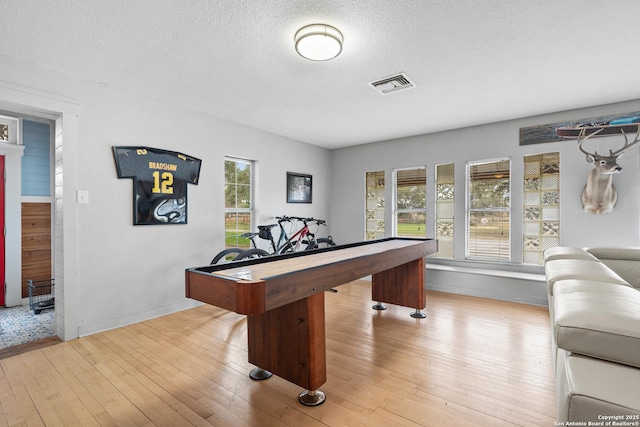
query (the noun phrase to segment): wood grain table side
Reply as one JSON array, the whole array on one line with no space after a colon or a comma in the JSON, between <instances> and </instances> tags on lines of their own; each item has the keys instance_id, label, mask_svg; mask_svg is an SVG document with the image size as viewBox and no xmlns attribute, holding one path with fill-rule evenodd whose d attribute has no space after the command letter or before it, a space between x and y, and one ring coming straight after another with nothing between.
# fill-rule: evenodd
<instances>
[{"instance_id":1,"label":"wood grain table side","mask_svg":"<svg viewBox=\"0 0 640 427\"><path fill-rule=\"evenodd\" d=\"M324 299L324 293L296 301L261 314L249 315L247 319L248 333L248 362L308 390L313 390L317 389L326 382L325 324Z\"/></svg>"}]
</instances>

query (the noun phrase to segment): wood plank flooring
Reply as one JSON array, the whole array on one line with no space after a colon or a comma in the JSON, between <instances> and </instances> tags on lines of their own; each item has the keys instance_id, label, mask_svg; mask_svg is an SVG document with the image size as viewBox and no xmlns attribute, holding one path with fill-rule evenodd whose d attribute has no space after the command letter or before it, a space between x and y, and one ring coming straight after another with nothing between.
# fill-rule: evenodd
<instances>
[{"instance_id":1,"label":"wood plank flooring","mask_svg":"<svg viewBox=\"0 0 640 427\"><path fill-rule=\"evenodd\" d=\"M418 426L554 426L555 414L554 390L549 339L549 318L546 308L436 292L427 293L426 319L417 320L408 316L414 310L393 305L381 312L371 310L370 281L357 281L338 287L339 293L326 293L327 382L320 388L328 395L325 403L317 407L305 407L296 401L301 388L275 376L265 381L252 381L248 376L246 322L245 317L208 305L28 352L0 360L0 426Z\"/></svg>"}]
</instances>

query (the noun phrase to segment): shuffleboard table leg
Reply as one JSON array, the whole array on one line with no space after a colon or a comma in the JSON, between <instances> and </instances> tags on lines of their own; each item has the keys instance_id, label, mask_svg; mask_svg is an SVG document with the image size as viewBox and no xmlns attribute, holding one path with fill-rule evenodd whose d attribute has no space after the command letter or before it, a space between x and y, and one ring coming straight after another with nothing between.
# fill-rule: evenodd
<instances>
[{"instance_id":1,"label":"shuffleboard table leg","mask_svg":"<svg viewBox=\"0 0 640 427\"><path fill-rule=\"evenodd\" d=\"M270 378L273 374L270 372L266 370L259 368L255 368L250 371L249 375L251 379L256 380L264 380Z\"/></svg>"},{"instance_id":2,"label":"shuffleboard table leg","mask_svg":"<svg viewBox=\"0 0 640 427\"><path fill-rule=\"evenodd\" d=\"M305 390L299 398L300 403L309 406L317 406L325 400L325 394L318 390L326 381L326 360L324 292L319 292L302 299L272 309L262 313L247 316L248 341L248 362L261 370L266 371L293 383Z\"/></svg>"},{"instance_id":3,"label":"shuffleboard table leg","mask_svg":"<svg viewBox=\"0 0 640 427\"><path fill-rule=\"evenodd\" d=\"M386 310L387 307L383 305L379 300L375 305L372 306L372 309L377 310Z\"/></svg>"},{"instance_id":4,"label":"shuffleboard table leg","mask_svg":"<svg viewBox=\"0 0 640 427\"><path fill-rule=\"evenodd\" d=\"M426 314L422 313L419 309L415 309L417 310L409 315L413 318L421 319L426 318Z\"/></svg>"},{"instance_id":5,"label":"shuffleboard table leg","mask_svg":"<svg viewBox=\"0 0 640 427\"><path fill-rule=\"evenodd\" d=\"M299 394L298 398L299 402L306 406L317 406L325 402L326 398L325 393L318 389L314 390L306 390Z\"/></svg>"}]
</instances>

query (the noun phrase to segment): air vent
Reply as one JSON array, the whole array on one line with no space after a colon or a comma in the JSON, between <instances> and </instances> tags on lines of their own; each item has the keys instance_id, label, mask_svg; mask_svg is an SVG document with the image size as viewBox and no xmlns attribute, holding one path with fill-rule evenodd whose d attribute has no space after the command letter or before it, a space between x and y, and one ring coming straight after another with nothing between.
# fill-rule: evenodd
<instances>
[{"instance_id":1,"label":"air vent","mask_svg":"<svg viewBox=\"0 0 640 427\"><path fill-rule=\"evenodd\" d=\"M395 75L389 76L376 81L371 82L368 84L378 91L383 94L387 94L399 91L404 89L408 89L416 86L408 77L405 73L400 73Z\"/></svg>"}]
</instances>

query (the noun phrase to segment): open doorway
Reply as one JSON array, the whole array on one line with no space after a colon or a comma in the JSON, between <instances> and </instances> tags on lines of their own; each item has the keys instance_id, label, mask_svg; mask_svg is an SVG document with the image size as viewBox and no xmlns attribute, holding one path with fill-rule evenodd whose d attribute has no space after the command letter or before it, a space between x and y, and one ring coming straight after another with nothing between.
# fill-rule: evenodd
<instances>
[{"instance_id":1,"label":"open doorway","mask_svg":"<svg viewBox=\"0 0 640 427\"><path fill-rule=\"evenodd\" d=\"M5 205L13 217L18 213L19 218L12 218L11 232L19 233L19 244L12 243L12 256L8 256L3 235L1 245L3 266L7 265L15 270L18 263L19 275L15 274L8 281L12 289L9 289L11 298L7 299L3 288L0 310L0 350L56 336L55 321L55 307L52 303L44 310L33 304L43 287L31 285L47 282L53 284L53 231L52 162L55 124L51 120L28 118L18 115L11 117L9 112L4 118L10 118L18 122L17 133L7 144L18 146L22 149L18 159L13 159L13 168L20 164L20 173L9 173L6 180L2 180L2 193L0 199L3 206L1 218L4 222ZM4 185L14 197L7 198ZM48 292L53 299L53 286L49 286ZM20 256L14 256L18 247ZM2 156L2 167L4 170L4 156ZM4 277L5 271L4 267L1 272ZM3 276L2 283L7 283Z\"/></svg>"},{"instance_id":2,"label":"open doorway","mask_svg":"<svg viewBox=\"0 0 640 427\"><path fill-rule=\"evenodd\" d=\"M65 342L79 337L78 269L78 248L76 242L76 228L78 212L75 201L75 195L78 183L77 174L78 127L80 103L73 98L36 88L0 82L0 112L11 112L18 116L49 120L54 123L53 131L54 136L52 162L53 185L54 189L52 200L54 224L53 237L55 248L53 256L56 294L55 305L55 331L57 337ZM21 253L21 197L20 189L7 187L5 189L5 221L7 233L5 237L5 251L7 257L18 257ZM22 274L19 261L10 263L7 258L5 269L5 279L7 283L6 304L11 305L21 304L21 288ZM5 167L7 178L12 177L19 182L21 178L21 158L24 147L16 144L0 144L0 155L5 155ZM13 201L9 207L9 200Z\"/></svg>"}]
</instances>

